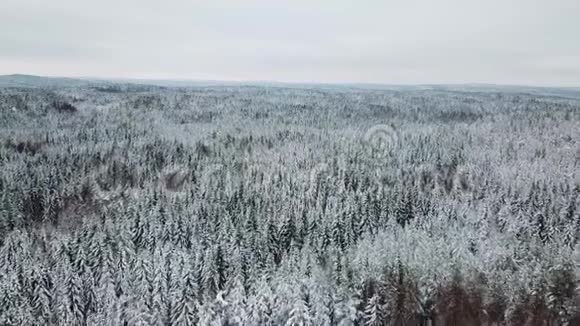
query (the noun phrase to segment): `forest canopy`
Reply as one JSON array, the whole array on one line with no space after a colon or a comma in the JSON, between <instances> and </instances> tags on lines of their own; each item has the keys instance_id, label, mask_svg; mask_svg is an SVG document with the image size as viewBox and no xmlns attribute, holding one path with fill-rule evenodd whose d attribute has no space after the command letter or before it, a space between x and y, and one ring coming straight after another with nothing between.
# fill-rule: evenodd
<instances>
[{"instance_id":1,"label":"forest canopy","mask_svg":"<svg viewBox=\"0 0 580 326\"><path fill-rule=\"evenodd\" d=\"M580 229L580 99L535 94L438 90L381 90L346 88L222 87L175 88L77 87L43 89L0 88L0 325L421 325L429 320L448 325L578 323L578 292L580 246L575 253Z\"/></svg>"}]
</instances>

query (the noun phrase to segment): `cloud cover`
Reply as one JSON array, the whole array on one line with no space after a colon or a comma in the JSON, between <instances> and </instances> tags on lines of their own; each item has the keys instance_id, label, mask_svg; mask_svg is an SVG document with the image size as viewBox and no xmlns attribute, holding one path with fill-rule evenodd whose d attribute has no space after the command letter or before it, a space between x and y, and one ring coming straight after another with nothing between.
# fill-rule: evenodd
<instances>
[{"instance_id":1,"label":"cloud cover","mask_svg":"<svg viewBox=\"0 0 580 326\"><path fill-rule=\"evenodd\" d=\"M309 1L227 0L204 1L190 0L115 0L88 1L82 0L3 0L0 6L0 74L19 73L67 76L238 80L265 80L305 82L432 83L469 83L474 82L563 86L580 86L580 0L488 0L484 1L460 0Z\"/></svg>"}]
</instances>

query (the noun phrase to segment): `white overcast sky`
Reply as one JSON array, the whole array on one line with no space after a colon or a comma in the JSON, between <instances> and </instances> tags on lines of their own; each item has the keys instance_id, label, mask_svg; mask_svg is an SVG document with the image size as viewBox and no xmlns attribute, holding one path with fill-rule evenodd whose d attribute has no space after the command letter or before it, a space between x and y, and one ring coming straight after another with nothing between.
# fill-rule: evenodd
<instances>
[{"instance_id":1,"label":"white overcast sky","mask_svg":"<svg viewBox=\"0 0 580 326\"><path fill-rule=\"evenodd\" d=\"M393 84L438 83L490 83L563 86L580 86L580 0L361 0L357 1L207 0L0 0L0 74L22 73L54 76L226 80L259 80L301 82L360 82Z\"/></svg>"}]
</instances>

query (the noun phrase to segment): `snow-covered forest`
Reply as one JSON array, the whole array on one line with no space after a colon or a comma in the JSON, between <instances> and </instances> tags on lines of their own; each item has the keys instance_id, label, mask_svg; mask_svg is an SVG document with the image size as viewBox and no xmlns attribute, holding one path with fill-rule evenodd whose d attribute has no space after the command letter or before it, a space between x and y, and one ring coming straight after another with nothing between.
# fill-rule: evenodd
<instances>
[{"instance_id":1,"label":"snow-covered forest","mask_svg":"<svg viewBox=\"0 0 580 326\"><path fill-rule=\"evenodd\" d=\"M580 301L576 286L579 279L580 238L580 99L511 92L414 89L299 88L244 86L178 88L130 85L107 85L57 88L0 88L0 325L526 325L580 325Z\"/></svg>"}]
</instances>

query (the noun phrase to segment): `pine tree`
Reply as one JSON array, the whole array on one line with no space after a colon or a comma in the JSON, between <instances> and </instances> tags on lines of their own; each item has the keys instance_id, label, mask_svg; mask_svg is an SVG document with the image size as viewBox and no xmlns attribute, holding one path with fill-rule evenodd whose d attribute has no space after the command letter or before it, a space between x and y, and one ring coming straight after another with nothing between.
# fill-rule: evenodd
<instances>
[{"instance_id":1,"label":"pine tree","mask_svg":"<svg viewBox=\"0 0 580 326\"><path fill-rule=\"evenodd\" d=\"M412 192L408 191L403 194L402 195L397 207L396 216L397 223L404 227L411 220L415 217L414 212L414 200Z\"/></svg>"},{"instance_id":2,"label":"pine tree","mask_svg":"<svg viewBox=\"0 0 580 326\"><path fill-rule=\"evenodd\" d=\"M250 324L261 325L274 325L273 314L273 305L275 296L266 280L260 278L255 286L256 286L255 295L251 297L251 300L249 304L249 319L251 320Z\"/></svg>"},{"instance_id":3,"label":"pine tree","mask_svg":"<svg viewBox=\"0 0 580 326\"><path fill-rule=\"evenodd\" d=\"M296 239L296 232L297 234L294 218L290 213L284 222L284 223L280 232L281 236L281 240L283 248L288 252L289 251L291 247L291 243Z\"/></svg>"},{"instance_id":4,"label":"pine tree","mask_svg":"<svg viewBox=\"0 0 580 326\"><path fill-rule=\"evenodd\" d=\"M385 325L385 315L381 301L380 297L376 292L370 299L367 304L364 311L365 315L364 316L365 325L370 326L380 326Z\"/></svg>"},{"instance_id":5,"label":"pine tree","mask_svg":"<svg viewBox=\"0 0 580 326\"><path fill-rule=\"evenodd\" d=\"M95 285L91 275L86 273L82 280L82 296L83 300L82 313L84 318L83 323L86 324L87 318L92 314L96 312L98 308L98 299L97 295L95 291Z\"/></svg>"},{"instance_id":6,"label":"pine tree","mask_svg":"<svg viewBox=\"0 0 580 326\"><path fill-rule=\"evenodd\" d=\"M192 285L187 285L187 281L186 284L177 299L177 301L173 308L171 319L171 325L177 325L181 326L192 325L196 325L197 321L197 302L192 295L191 290Z\"/></svg>"},{"instance_id":7,"label":"pine tree","mask_svg":"<svg viewBox=\"0 0 580 326\"><path fill-rule=\"evenodd\" d=\"M289 317L286 323L286 326L307 326L312 325L312 318L310 312L306 303L302 297L298 297L300 298L295 299L292 309L290 311Z\"/></svg>"},{"instance_id":8,"label":"pine tree","mask_svg":"<svg viewBox=\"0 0 580 326\"><path fill-rule=\"evenodd\" d=\"M74 324L81 324L85 321L85 317L86 317L83 313L85 303L82 297L82 282L78 275L72 272L68 272L66 276L66 284L68 304L68 311L69 311Z\"/></svg>"},{"instance_id":9,"label":"pine tree","mask_svg":"<svg viewBox=\"0 0 580 326\"><path fill-rule=\"evenodd\" d=\"M34 283L34 287L31 305L33 313L36 318L37 323L42 324L47 324L51 323L52 319L52 296L50 292L50 282L47 275L43 275L38 279Z\"/></svg>"},{"instance_id":10,"label":"pine tree","mask_svg":"<svg viewBox=\"0 0 580 326\"><path fill-rule=\"evenodd\" d=\"M337 217L334 221L332 227L332 236L334 244L338 247L343 251L345 250L347 244L346 241L344 232L344 228L342 224L342 221Z\"/></svg>"},{"instance_id":11,"label":"pine tree","mask_svg":"<svg viewBox=\"0 0 580 326\"><path fill-rule=\"evenodd\" d=\"M276 265L280 265L282 258L282 252L280 236L278 230L271 219L270 219L266 230L267 234L267 245Z\"/></svg>"},{"instance_id":12,"label":"pine tree","mask_svg":"<svg viewBox=\"0 0 580 326\"><path fill-rule=\"evenodd\" d=\"M225 287L228 280L228 266L225 258L225 254L220 244L218 246L215 253L214 262L214 276L215 288L219 291L224 291Z\"/></svg>"}]
</instances>

